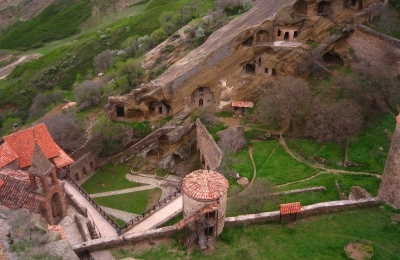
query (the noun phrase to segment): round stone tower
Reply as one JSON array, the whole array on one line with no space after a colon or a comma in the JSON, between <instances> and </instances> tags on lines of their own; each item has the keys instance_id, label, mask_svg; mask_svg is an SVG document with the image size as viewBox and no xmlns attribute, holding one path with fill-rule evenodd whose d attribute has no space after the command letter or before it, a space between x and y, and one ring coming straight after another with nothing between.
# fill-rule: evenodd
<instances>
[{"instance_id":1,"label":"round stone tower","mask_svg":"<svg viewBox=\"0 0 400 260\"><path fill-rule=\"evenodd\" d=\"M198 236L211 236L215 237L223 231L226 210L227 192L229 185L227 179L221 174L217 172L209 170L198 170L189 174L184 177L182 186L183 192L183 207L184 219L192 219L187 226L193 231L197 232Z\"/></svg>"},{"instance_id":2,"label":"round stone tower","mask_svg":"<svg viewBox=\"0 0 400 260\"><path fill-rule=\"evenodd\" d=\"M400 115L398 115L396 119L396 126L395 131L392 137L391 145L385 167L378 193L378 197L388 204L396 208L400 208Z\"/></svg>"}]
</instances>

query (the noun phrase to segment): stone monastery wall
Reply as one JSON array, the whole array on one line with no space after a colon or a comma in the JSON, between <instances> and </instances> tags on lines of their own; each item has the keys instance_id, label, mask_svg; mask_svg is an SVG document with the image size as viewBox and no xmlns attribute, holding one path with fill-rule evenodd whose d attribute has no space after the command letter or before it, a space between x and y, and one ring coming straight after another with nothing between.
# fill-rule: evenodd
<instances>
[{"instance_id":1,"label":"stone monastery wall","mask_svg":"<svg viewBox=\"0 0 400 260\"><path fill-rule=\"evenodd\" d=\"M197 143L197 147L200 154L200 158L202 165L205 169L212 170L216 170L220 165L223 157L223 153L213 138L208 132L204 125L201 123L200 118L196 120Z\"/></svg>"}]
</instances>

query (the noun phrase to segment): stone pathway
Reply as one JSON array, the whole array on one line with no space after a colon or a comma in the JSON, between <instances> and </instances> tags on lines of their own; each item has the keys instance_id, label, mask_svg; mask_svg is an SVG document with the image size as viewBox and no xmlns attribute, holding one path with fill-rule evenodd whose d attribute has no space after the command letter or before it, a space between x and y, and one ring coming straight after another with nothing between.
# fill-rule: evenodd
<instances>
[{"instance_id":1,"label":"stone pathway","mask_svg":"<svg viewBox=\"0 0 400 260\"><path fill-rule=\"evenodd\" d=\"M132 219L136 216L138 215L133 213L132 213L115 209L102 206L100 207L107 213L124 221L127 222ZM152 188L153 190L153 187Z\"/></svg>"},{"instance_id":2,"label":"stone pathway","mask_svg":"<svg viewBox=\"0 0 400 260\"><path fill-rule=\"evenodd\" d=\"M76 224L74 219L74 215L79 213L74 209L72 205L68 205L67 212L67 214L59 224L63 229L65 233L70 244L72 245L84 243L84 242Z\"/></svg>"},{"instance_id":3,"label":"stone pathway","mask_svg":"<svg viewBox=\"0 0 400 260\"><path fill-rule=\"evenodd\" d=\"M109 196L122 194L129 193L146 190L153 189L154 189L154 186L148 185L144 185L146 186L141 186L137 187L124 189L120 190L106 192L91 194L90 193L90 197L94 198L103 197Z\"/></svg>"},{"instance_id":4,"label":"stone pathway","mask_svg":"<svg viewBox=\"0 0 400 260\"><path fill-rule=\"evenodd\" d=\"M182 212L183 206L183 199L182 195L177 196L177 197L149 216L141 222L127 231L123 233L122 237L123 236L137 232L144 231L155 228L171 219L177 215Z\"/></svg>"},{"instance_id":5,"label":"stone pathway","mask_svg":"<svg viewBox=\"0 0 400 260\"><path fill-rule=\"evenodd\" d=\"M78 202L79 203L87 208L88 214L89 216L90 214L89 220L94 221L98 229L101 231L102 237L106 237L113 236L117 235L117 232L115 230L98 212L83 196L72 184L67 181L66 180L64 187L65 189L69 191Z\"/></svg>"}]
</instances>

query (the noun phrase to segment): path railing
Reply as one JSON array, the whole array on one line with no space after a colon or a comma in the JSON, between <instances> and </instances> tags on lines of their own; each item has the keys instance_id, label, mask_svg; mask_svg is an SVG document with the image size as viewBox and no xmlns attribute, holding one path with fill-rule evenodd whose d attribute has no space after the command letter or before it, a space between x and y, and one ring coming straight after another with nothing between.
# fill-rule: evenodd
<instances>
[{"instance_id":1,"label":"path railing","mask_svg":"<svg viewBox=\"0 0 400 260\"><path fill-rule=\"evenodd\" d=\"M117 232L119 235L121 231L121 230L120 226L97 204L80 186L68 173L66 179L81 193L84 197L96 210Z\"/></svg>"},{"instance_id":2,"label":"path railing","mask_svg":"<svg viewBox=\"0 0 400 260\"><path fill-rule=\"evenodd\" d=\"M145 211L139 215L135 217L129 221L123 226L122 225L121 232L122 232L133 226L137 225L138 224L146 218L144 217L146 217L151 214L155 211L169 202L183 192L181 187L178 187L175 192L157 203L157 204L150 208Z\"/></svg>"}]
</instances>

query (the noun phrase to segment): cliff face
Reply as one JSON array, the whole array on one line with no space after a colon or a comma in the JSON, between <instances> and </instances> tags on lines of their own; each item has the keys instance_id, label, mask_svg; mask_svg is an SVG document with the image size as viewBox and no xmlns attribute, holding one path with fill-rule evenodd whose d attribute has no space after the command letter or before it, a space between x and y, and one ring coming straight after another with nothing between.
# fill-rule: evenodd
<instances>
[{"instance_id":1,"label":"cliff face","mask_svg":"<svg viewBox=\"0 0 400 260\"><path fill-rule=\"evenodd\" d=\"M181 112L187 113L198 107L209 107L217 110L230 105L232 100L252 100L262 93L264 86L270 84L275 76L296 75L296 67L299 62L310 58L310 53L324 58L327 64L344 65L350 63L352 59L350 46L346 43L346 39L354 28L353 16L363 8L369 6L374 0L353 1L334 0L330 1L308 0L259 0L248 12L213 33L204 44L170 67L167 71L154 81L140 90L133 91L124 103L109 102L107 109L108 117L112 119L147 119L152 118L150 108L152 102L157 101L168 105L171 116ZM116 110L117 105L126 112L117 115ZM139 111L133 114L127 111Z\"/></svg>"}]
</instances>

